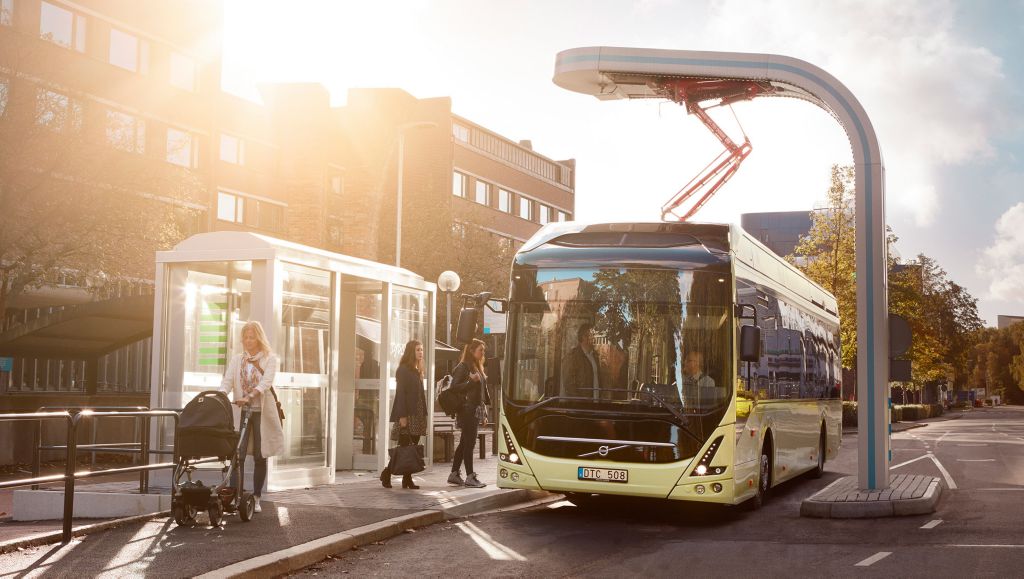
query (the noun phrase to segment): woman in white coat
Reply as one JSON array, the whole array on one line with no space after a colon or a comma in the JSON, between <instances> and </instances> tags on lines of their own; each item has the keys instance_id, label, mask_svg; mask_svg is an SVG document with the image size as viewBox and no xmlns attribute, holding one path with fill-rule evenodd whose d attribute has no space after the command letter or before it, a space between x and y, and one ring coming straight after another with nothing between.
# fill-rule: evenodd
<instances>
[{"instance_id":1,"label":"woman in white coat","mask_svg":"<svg viewBox=\"0 0 1024 579\"><path fill-rule=\"evenodd\" d=\"M283 428L277 409L276 393L272 389L273 381L279 366L279 359L271 350L269 342L261 324L256 321L249 321L243 327L241 333L243 352L232 356L222 381L221 390L229 394L237 406L250 405L252 409L248 440L242 446L242 455L238 459L244 462L248 447L252 443L254 462L254 483L255 511L261 512L260 499L267 475L267 458L283 452Z\"/></svg>"}]
</instances>

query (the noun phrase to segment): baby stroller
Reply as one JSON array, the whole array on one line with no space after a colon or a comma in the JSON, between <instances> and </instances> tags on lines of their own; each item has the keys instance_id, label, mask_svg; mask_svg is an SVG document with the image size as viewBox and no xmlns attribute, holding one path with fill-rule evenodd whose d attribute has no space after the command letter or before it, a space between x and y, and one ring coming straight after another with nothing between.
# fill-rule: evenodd
<instances>
[{"instance_id":1,"label":"baby stroller","mask_svg":"<svg viewBox=\"0 0 1024 579\"><path fill-rule=\"evenodd\" d=\"M224 514L238 513L243 523L252 519L256 500L251 493L244 492L244 463L239 460L247 443L251 407L243 406L239 431L234 431L231 403L225 393L217 391L206 391L197 395L181 412L175 435L175 465L171 483L172 511L175 522L181 526L194 526L198 511L207 511L211 526L218 527ZM223 479L216 485L208 486L192 478L200 462L210 462L211 457L226 463L222 469Z\"/></svg>"}]
</instances>

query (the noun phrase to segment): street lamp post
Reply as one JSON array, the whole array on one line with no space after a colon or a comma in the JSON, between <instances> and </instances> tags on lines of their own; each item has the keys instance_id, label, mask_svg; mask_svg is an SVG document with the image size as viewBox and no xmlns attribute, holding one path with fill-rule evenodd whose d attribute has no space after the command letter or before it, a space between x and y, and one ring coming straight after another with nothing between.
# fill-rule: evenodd
<instances>
[{"instance_id":1,"label":"street lamp post","mask_svg":"<svg viewBox=\"0 0 1024 579\"><path fill-rule=\"evenodd\" d=\"M396 267L401 267L402 210L403 200L404 164L404 156L405 134L407 130L419 128L433 128L437 127L437 123L430 121L415 121L402 124L398 128L398 158L397 163L398 167L397 188L396 237L395 262Z\"/></svg>"},{"instance_id":2,"label":"street lamp post","mask_svg":"<svg viewBox=\"0 0 1024 579\"><path fill-rule=\"evenodd\" d=\"M459 289L461 282L460 278L456 272L448 270L441 273L438 279L438 286L446 295L446 324L447 328L446 339L446 344L451 345L451 309L452 293Z\"/></svg>"}]
</instances>

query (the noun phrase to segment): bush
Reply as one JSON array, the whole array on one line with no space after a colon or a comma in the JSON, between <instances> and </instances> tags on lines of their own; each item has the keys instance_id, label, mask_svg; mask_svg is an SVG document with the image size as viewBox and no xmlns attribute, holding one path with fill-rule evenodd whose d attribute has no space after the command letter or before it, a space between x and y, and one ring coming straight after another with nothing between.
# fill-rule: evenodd
<instances>
[{"instance_id":1,"label":"bush","mask_svg":"<svg viewBox=\"0 0 1024 579\"><path fill-rule=\"evenodd\" d=\"M857 426L857 402L853 401L842 401L842 425L845 427L853 427Z\"/></svg>"},{"instance_id":2,"label":"bush","mask_svg":"<svg viewBox=\"0 0 1024 579\"><path fill-rule=\"evenodd\" d=\"M894 405L892 409L892 422L907 421L916 421L941 416L944 412L942 404L910 404L908 405Z\"/></svg>"}]
</instances>

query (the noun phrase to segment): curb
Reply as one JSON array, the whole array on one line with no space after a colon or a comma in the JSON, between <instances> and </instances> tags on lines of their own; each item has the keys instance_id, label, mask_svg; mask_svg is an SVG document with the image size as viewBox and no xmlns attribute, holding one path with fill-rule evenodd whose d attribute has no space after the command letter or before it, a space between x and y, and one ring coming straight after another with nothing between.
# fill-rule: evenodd
<instances>
[{"instance_id":1,"label":"curb","mask_svg":"<svg viewBox=\"0 0 1024 579\"><path fill-rule=\"evenodd\" d=\"M426 510L381 521L334 534L281 550L238 562L197 576L198 579L265 578L275 577L302 569L325 559L329 556L352 548L398 536L407 530L523 502L531 501L549 494L543 491L517 489L481 498L444 510Z\"/></svg>"},{"instance_id":2,"label":"curb","mask_svg":"<svg viewBox=\"0 0 1024 579\"><path fill-rule=\"evenodd\" d=\"M935 512L937 504L941 496L942 485L938 478L933 478L923 496L918 498L911 499L839 502L823 501L816 500L812 497L802 501L799 516L813 518L836 519L852 519L879 518L928 514ZM838 479L814 495L822 494L843 479Z\"/></svg>"},{"instance_id":3,"label":"curb","mask_svg":"<svg viewBox=\"0 0 1024 579\"><path fill-rule=\"evenodd\" d=\"M72 528L72 537L82 536L128 524L147 521L156 518L171 515L170 510L110 520L98 523L78 526ZM27 537L0 542L0 555L21 549L61 542L63 535L62 531L55 531L33 535Z\"/></svg>"},{"instance_id":4,"label":"curb","mask_svg":"<svg viewBox=\"0 0 1024 579\"><path fill-rule=\"evenodd\" d=\"M925 419L928 421L897 422L893 424L907 424L907 427L897 430L893 430L893 433L901 432L912 429L924 427L937 423L959 419L963 417L962 413L955 416L943 417L939 420L931 419ZM859 431L857 427L842 429L842 434L857 434Z\"/></svg>"}]
</instances>

